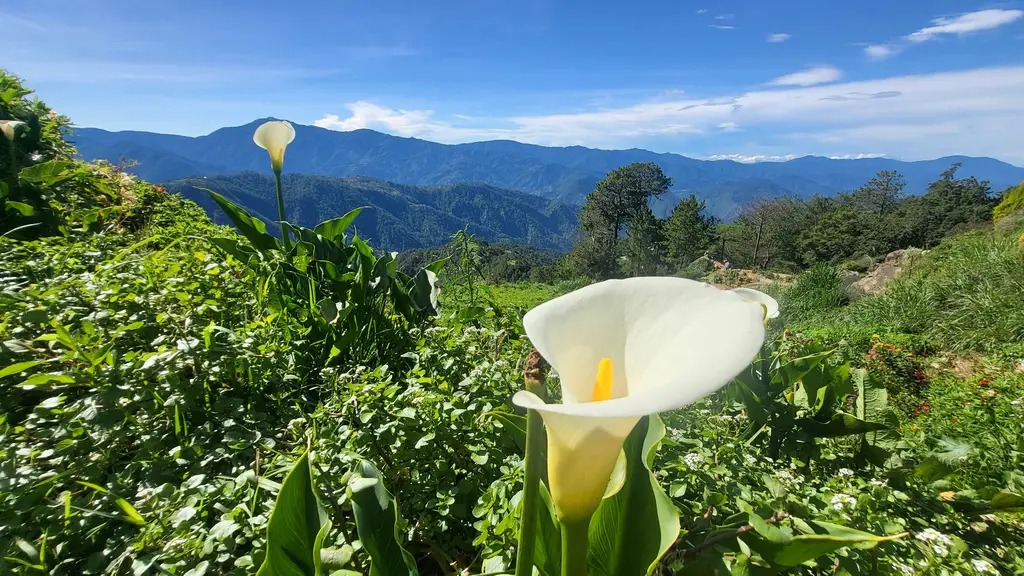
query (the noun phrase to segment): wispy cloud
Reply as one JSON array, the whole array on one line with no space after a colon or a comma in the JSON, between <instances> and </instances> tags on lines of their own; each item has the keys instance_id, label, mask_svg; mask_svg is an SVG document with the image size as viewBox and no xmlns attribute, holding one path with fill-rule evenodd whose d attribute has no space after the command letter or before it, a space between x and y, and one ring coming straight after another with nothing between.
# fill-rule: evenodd
<instances>
[{"instance_id":1,"label":"wispy cloud","mask_svg":"<svg viewBox=\"0 0 1024 576\"><path fill-rule=\"evenodd\" d=\"M777 34L772 34L767 37L767 42L772 43L781 43L786 41L790 39L791 35L787 33L775 33Z\"/></svg>"},{"instance_id":2,"label":"wispy cloud","mask_svg":"<svg viewBox=\"0 0 1024 576\"><path fill-rule=\"evenodd\" d=\"M839 69L829 66L817 66L806 69L802 71L789 74L776 78L769 82L770 85L779 86L810 86L837 81L842 78L842 73Z\"/></svg>"},{"instance_id":3,"label":"wispy cloud","mask_svg":"<svg viewBox=\"0 0 1024 576\"><path fill-rule=\"evenodd\" d=\"M953 154L987 155L1019 163L1024 162L1024 146L1019 137L1024 130L1024 66L987 68L817 86L790 86L708 98L682 97L643 102L624 107L594 109L582 112L463 120L428 110L402 110L365 102L350 104L348 118L329 113L316 124L335 129L367 127L444 142L462 142L485 139L505 138L546 145L620 146L662 137L693 141L726 131L728 126L743 126L744 139L757 147L759 140L779 150L814 143L814 153L840 155L869 151L894 157L924 158Z\"/></svg>"},{"instance_id":4,"label":"wispy cloud","mask_svg":"<svg viewBox=\"0 0 1024 576\"><path fill-rule=\"evenodd\" d=\"M976 32L994 29L1011 23L1024 17L1024 10L1014 9L987 9L978 11L961 14L957 16L936 18L931 21L931 25L895 40L879 44L870 44L865 47L865 53L870 57L876 59L882 59L893 55L914 44L918 44L939 38L943 36L953 35L960 36Z\"/></svg>"},{"instance_id":5,"label":"wispy cloud","mask_svg":"<svg viewBox=\"0 0 1024 576\"><path fill-rule=\"evenodd\" d=\"M735 26L730 25L726 25L710 24L709 27L717 29L726 30L731 30L735 28Z\"/></svg>"},{"instance_id":6,"label":"wispy cloud","mask_svg":"<svg viewBox=\"0 0 1024 576\"><path fill-rule=\"evenodd\" d=\"M725 14L721 14L714 17L717 20L729 20L733 19L736 15L729 13Z\"/></svg>"},{"instance_id":7,"label":"wispy cloud","mask_svg":"<svg viewBox=\"0 0 1024 576\"><path fill-rule=\"evenodd\" d=\"M695 14L705 14L709 11L706 9L700 9L696 10Z\"/></svg>"}]
</instances>

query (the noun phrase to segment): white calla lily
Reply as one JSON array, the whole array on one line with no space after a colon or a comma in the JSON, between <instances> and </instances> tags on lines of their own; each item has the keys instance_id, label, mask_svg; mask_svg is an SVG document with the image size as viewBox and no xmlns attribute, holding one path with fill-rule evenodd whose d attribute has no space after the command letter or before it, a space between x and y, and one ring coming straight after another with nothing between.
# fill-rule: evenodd
<instances>
[{"instance_id":1,"label":"white calla lily","mask_svg":"<svg viewBox=\"0 0 1024 576\"><path fill-rule=\"evenodd\" d=\"M13 142L19 130L28 125L25 122L16 120L2 120L0 123L0 131L9 141Z\"/></svg>"},{"instance_id":2,"label":"white calla lily","mask_svg":"<svg viewBox=\"0 0 1024 576\"><path fill-rule=\"evenodd\" d=\"M596 283L531 309L522 322L534 346L560 375L562 404L548 404L527 390L517 393L513 400L517 405L539 411L548 431L548 481L556 512L562 521L587 520L600 503L624 440L641 417L684 407L724 386L752 362L764 340L763 312L760 303L752 302L731 291L721 291L708 284L677 278L637 278Z\"/></svg>"},{"instance_id":3,"label":"white calla lily","mask_svg":"<svg viewBox=\"0 0 1024 576\"><path fill-rule=\"evenodd\" d=\"M268 151L271 159L272 168L275 173L280 173L282 169L286 147L295 139L295 129L288 121L268 121L258 127L254 134L253 139L258 146Z\"/></svg>"},{"instance_id":4,"label":"white calla lily","mask_svg":"<svg viewBox=\"0 0 1024 576\"><path fill-rule=\"evenodd\" d=\"M740 295L745 300L759 303L764 306L765 320L777 318L780 312L780 308L778 302L773 298L767 294L750 288L735 288L730 291Z\"/></svg>"}]
</instances>

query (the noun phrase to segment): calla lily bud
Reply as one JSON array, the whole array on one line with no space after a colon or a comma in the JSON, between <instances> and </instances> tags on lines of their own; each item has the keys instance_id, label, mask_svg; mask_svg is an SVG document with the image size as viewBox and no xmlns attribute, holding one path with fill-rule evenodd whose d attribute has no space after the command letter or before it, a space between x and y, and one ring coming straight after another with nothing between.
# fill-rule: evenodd
<instances>
[{"instance_id":1,"label":"calla lily bud","mask_svg":"<svg viewBox=\"0 0 1024 576\"><path fill-rule=\"evenodd\" d=\"M546 424L548 441L548 481L556 513L562 522L588 519L600 503L624 441L641 417L677 409L692 403L726 385L753 361L765 337L762 305L731 291L721 291L708 284L677 278L634 278L597 283L547 302L528 312L522 321L532 343L560 376L562 403L548 403L526 390L514 396L514 404L538 411Z\"/></svg>"},{"instance_id":2,"label":"calla lily bud","mask_svg":"<svg viewBox=\"0 0 1024 576\"><path fill-rule=\"evenodd\" d=\"M25 122L14 120L2 120L0 123L0 131L10 142L14 141L19 131L27 127Z\"/></svg>"},{"instance_id":3,"label":"calla lily bud","mask_svg":"<svg viewBox=\"0 0 1024 576\"><path fill-rule=\"evenodd\" d=\"M263 149L267 150L271 158L272 168L275 173L280 173L283 166L285 148L295 139L295 131L292 125L286 121L268 121L257 128L253 137L254 142Z\"/></svg>"}]
</instances>

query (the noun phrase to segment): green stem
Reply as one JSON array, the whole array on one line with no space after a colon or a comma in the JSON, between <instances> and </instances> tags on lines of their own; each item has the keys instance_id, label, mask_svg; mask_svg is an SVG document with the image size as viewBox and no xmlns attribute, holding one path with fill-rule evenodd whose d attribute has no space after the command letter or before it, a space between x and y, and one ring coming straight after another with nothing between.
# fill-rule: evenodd
<instances>
[{"instance_id":1,"label":"green stem","mask_svg":"<svg viewBox=\"0 0 1024 576\"><path fill-rule=\"evenodd\" d=\"M546 437L542 419L536 410L527 410L527 429L525 459L525 470L522 511L515 572L515 576L532 576L533 572L536 541L537 503L539 499L539 487L542 470L545 461L544 456ZM535 365L528 362L525 380L527 390L537 395L543 400L546 396L545 385L539 370Z\"/></svg>"},{"instance_id":2,"label":"green stem","mask_svg":"<svg viewBox=\"0 0 1024 576\"><path fill-rule=\"evenodd\" d=\"M562 576L587 576L587 563L589 547L588 531L591 517L587 516L587 518L561 522L561 564Z\"/></svg>"},{"instance_id":3,"label":"green stem","mask_svg":"<svg viewBox=\"0 0 1024 576\"><path fill-rule=\"evenodd\" d=\"M281 179L281 170L274 170L275 175L276 189L280 226L283 243L286 251L290 251L290 240L285 223L286 220L282 190Z\"/></svg>"}]
</instances>

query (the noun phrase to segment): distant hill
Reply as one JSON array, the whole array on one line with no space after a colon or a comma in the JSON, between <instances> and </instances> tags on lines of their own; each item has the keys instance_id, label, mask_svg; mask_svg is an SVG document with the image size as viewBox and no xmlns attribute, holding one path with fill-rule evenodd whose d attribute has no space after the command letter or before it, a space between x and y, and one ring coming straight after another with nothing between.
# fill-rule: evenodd
<instances>
[{"instance_id":1,"label":"distant hill","mask_svg":"<svg viewBox=\"0 0 1024 576\"><path fill-rule=\"evenodd\" d=\"M452 234L467 226L470 232L487 242L514 242L548 249L563 250L570 248L577 221L574 208L521 192L501 189L484 184L460 183L426 187L398 184L365 177L335 177L287 174L282 179L288 220L310 228L323 220L340 216L356 207L367 206L354 223L360 235L371 240L375 247L388 250L404 250L440 245L449 241ZM167 189L198 202L217 223L230 223L203 188L211 189L228 197L268 223L277 221L276 191L272 177L249 171L231 175L191 178L166 182ZM267 228L277 231L276 225Z\"/></svg>"},{"instance_id":2,"label":"distant hill","mask_svg":"<svg viewBox=\"0 0 1024 576\"><path fill-rule=\"evenodd\" d=\"M809 156L785 162L744 163L699 160L675 154L661 154L639 149L601 150L582 147L547 147L508 141L491 141L452 145L387 135L367 129L343 132L296 124L297 138L288 149L285 170L290 173L336 176L364 176L412 185L436 185L460 182L480 182L502 188L522 191L571 204L580 204L598 180L615 167L634 162L656 161L674 181L673 198L667 198L654 207L661 216L668 212L679 196L692 193L707 201L716 216L728 218L735 214L738 207L761 195L792 194L803 197L854 190L882 169L897 170L907 178L909 194L919 194L955 161L963 164L958 175L990 180L993 190L999 191L1024 180L1024 169L989 158L951 157L912 162L883 159L838 160ZM134 172L153 182L189 177L236 173L248 170L270 173L266 153L253 144L251 135L262 119L243 126L223 128L203 137L189 137L141 132L112 132L89 128L77 129L73 140L83 158L116 161L123 157L140 161Z\"/></svg>"}]
</instances>

